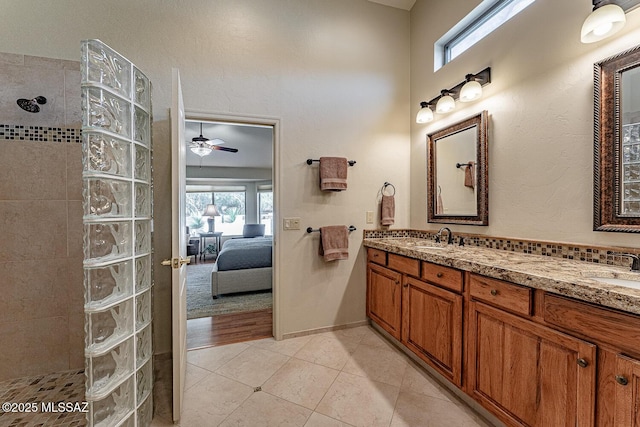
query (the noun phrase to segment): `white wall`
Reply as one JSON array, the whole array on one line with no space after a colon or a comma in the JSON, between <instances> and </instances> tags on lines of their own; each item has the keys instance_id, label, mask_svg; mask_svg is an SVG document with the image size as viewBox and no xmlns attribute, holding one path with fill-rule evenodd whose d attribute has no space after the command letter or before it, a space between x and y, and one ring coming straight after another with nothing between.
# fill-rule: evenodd
<instances>
[{"instance_id":1,"label":"white wall","mask_svg":"<svg viewBox=\"0 0 640 427\"><path fill-rule=\"evenodd\" d=\"M170 256L170 173L168 109L170 105L171 67L180 67L186 108L191 110L277 117L281 124L279 155L275 160L279 175L280 217L301 216L303 227L353 223L359 229L350 238L350 260L326 264L317 257L318 235L307 235L304 230L281 232L275 247L280 260L279 311L283 334L304 330L365 320L365 266L361 240L366 210L377 211L377 192L386 180L396 185L396 227L409 226L409 36L409 13L363 0L189 0L175 1L147 0L115 0L105 3L94 0L20 1L0 0L1 24L0 51L78 60L80 39L99 38L138 65L153 81L154 129L155 266L155 325L156 353L170 350L170 294L169 271L159 266L158 261ZM305 165L306 158L338 154L358 161L349 171L349 191L337 194L321 194L317 187L317 168Z\"/></svg>"},{"instance_id":2,"label":"white wall","mask_svg":"<svg viewBox=\"0 0 640 427\"><path fill-rule=\"evenodd\" d=\"M593 63L635 46L640 42L640 8L627 14L627 26L613 38L594 44L586 45L579 43L582 21L592 9L589 0L538 0L503 26L437 72L433 72L433 43L478 4L480 0L418 0L411 12L411 115L415 117L420 101L432 99L441 90L463 81L465 74L478 72L488 66L492 66L492 83L486 87L483 99L446 116L436 115L436 120L426 125L412 124L411 149L411 227L422 229L438 227L426 223L426 135L486 109L490 113L489 150L489 227L452 226L452 230L500 236L607 245L640 246L637 236L632 234L593 232Z\"/></svg>"}]
</instances>

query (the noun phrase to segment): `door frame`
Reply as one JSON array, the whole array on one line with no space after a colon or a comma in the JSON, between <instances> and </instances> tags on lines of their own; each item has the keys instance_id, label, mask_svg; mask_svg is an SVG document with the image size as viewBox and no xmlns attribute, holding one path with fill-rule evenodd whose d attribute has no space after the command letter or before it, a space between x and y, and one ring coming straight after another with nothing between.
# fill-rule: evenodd
<instances>
[{"instance_id":1,"label":"door frame","mask_svg":"<svg viewBox=\"0 0 640 427\"><path fill-rule=\"evenodd\" d=\"M278 266L280 265L280 247L279 243L280 227L280 183L281 181L279 163L280 155L280 142L281 122L278 117L229 113L212 112L203 110L185 109L185 120L226 122L251 125L273 126L272 174L273 192L273 206L274 210L273 219L273 257L272 280L273 315L273 326L272 331L273 335L276 340L283 340L280 324L280 299L279 280L280 274Z\"/></svg>"}]
</instances>

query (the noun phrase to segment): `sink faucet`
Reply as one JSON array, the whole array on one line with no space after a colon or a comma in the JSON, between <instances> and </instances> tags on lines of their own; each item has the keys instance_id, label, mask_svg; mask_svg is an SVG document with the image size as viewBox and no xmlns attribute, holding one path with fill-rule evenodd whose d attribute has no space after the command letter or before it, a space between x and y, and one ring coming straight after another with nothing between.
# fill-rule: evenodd
<instances>
[{"instance_id":1,"label":"sink faucet","mask_svg":"<svg viewBox=\"0 0 640 427\"><path fill-rule=\"evenodd\" d=\"M442 234L442 232L446 230L448 234L447 244L453 244L453 235L451 231L448 227L442 227L438 232L435 237L436 244L441 242Z\"/></svg>"},{"instance_id":2,"label":"sink faucet","mask_svg":"<svg viewBox=\"0 0 640 427\"><path fill-rule=\"evenodd\" d=\"M638 272L640 272L640 258L638 255L626 253L622 253L612 252L611 255L616 255L628 257L632 259L631 271Z\"/></svg>"}]
</instances>

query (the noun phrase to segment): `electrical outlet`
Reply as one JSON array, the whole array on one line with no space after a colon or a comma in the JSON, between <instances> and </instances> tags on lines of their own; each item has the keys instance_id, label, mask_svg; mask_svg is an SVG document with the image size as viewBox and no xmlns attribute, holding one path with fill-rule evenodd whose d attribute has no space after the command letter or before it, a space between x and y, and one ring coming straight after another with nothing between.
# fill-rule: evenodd
<instances>
[{"instance_id":1,"label":"electrical outlet","mask_svg":"<svg viewBox=\"0 0 640 427\"><path fill-rule=\"evenodd\" d=\"M366 211L366 223L369 224L373 224L373 211Z\"/></svg>"},{"instance_id":2,"label":"electrical outlet","mask_svg":"<svg viewBox=\"0 0 640 427\"><path fill-rule=\"evenodd\" d=\"M298 230L300 229L300 225L301 219L298 217L293 217L289 218L284 218L283 222L283 226L284 230Z\"/></svg>"}]
</instances>

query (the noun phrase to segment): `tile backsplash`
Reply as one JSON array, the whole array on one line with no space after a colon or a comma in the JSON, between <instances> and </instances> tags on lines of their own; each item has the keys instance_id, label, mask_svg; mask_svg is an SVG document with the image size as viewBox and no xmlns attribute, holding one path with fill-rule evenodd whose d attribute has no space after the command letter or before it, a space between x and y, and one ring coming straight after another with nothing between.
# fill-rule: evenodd
<instances>
[{"instance_id":1,"label":"tile backsplash","mask_svg":"<svg viewBox=\"0 0 640 427\"><path fill-rule=\"evenodd\" d=\"M29 141L51 142L72 143L81 143L81 128L64 128L56 127L34 126L0 124L0 140Z\"/></svg>"},{"instance_id":2,"label":"tile backsplash","mask_svg":"<svg viewBox=\"0 0 640 427\"><path fill-rule=\"evenodd\" d=\"M634 248L610 247L534 240L477 235L462 233L454 233L454 244L458 245L462 237L465 245L512 252L545 256L612 265L629 266L631 262L628 257L617 255L621 252L636 254L640 254L640 249ZM385 238L416 238L430 240L435 238L436 231L403 229L399 230L364 230L364 239Z\"/></svg>"}]
</instances>

